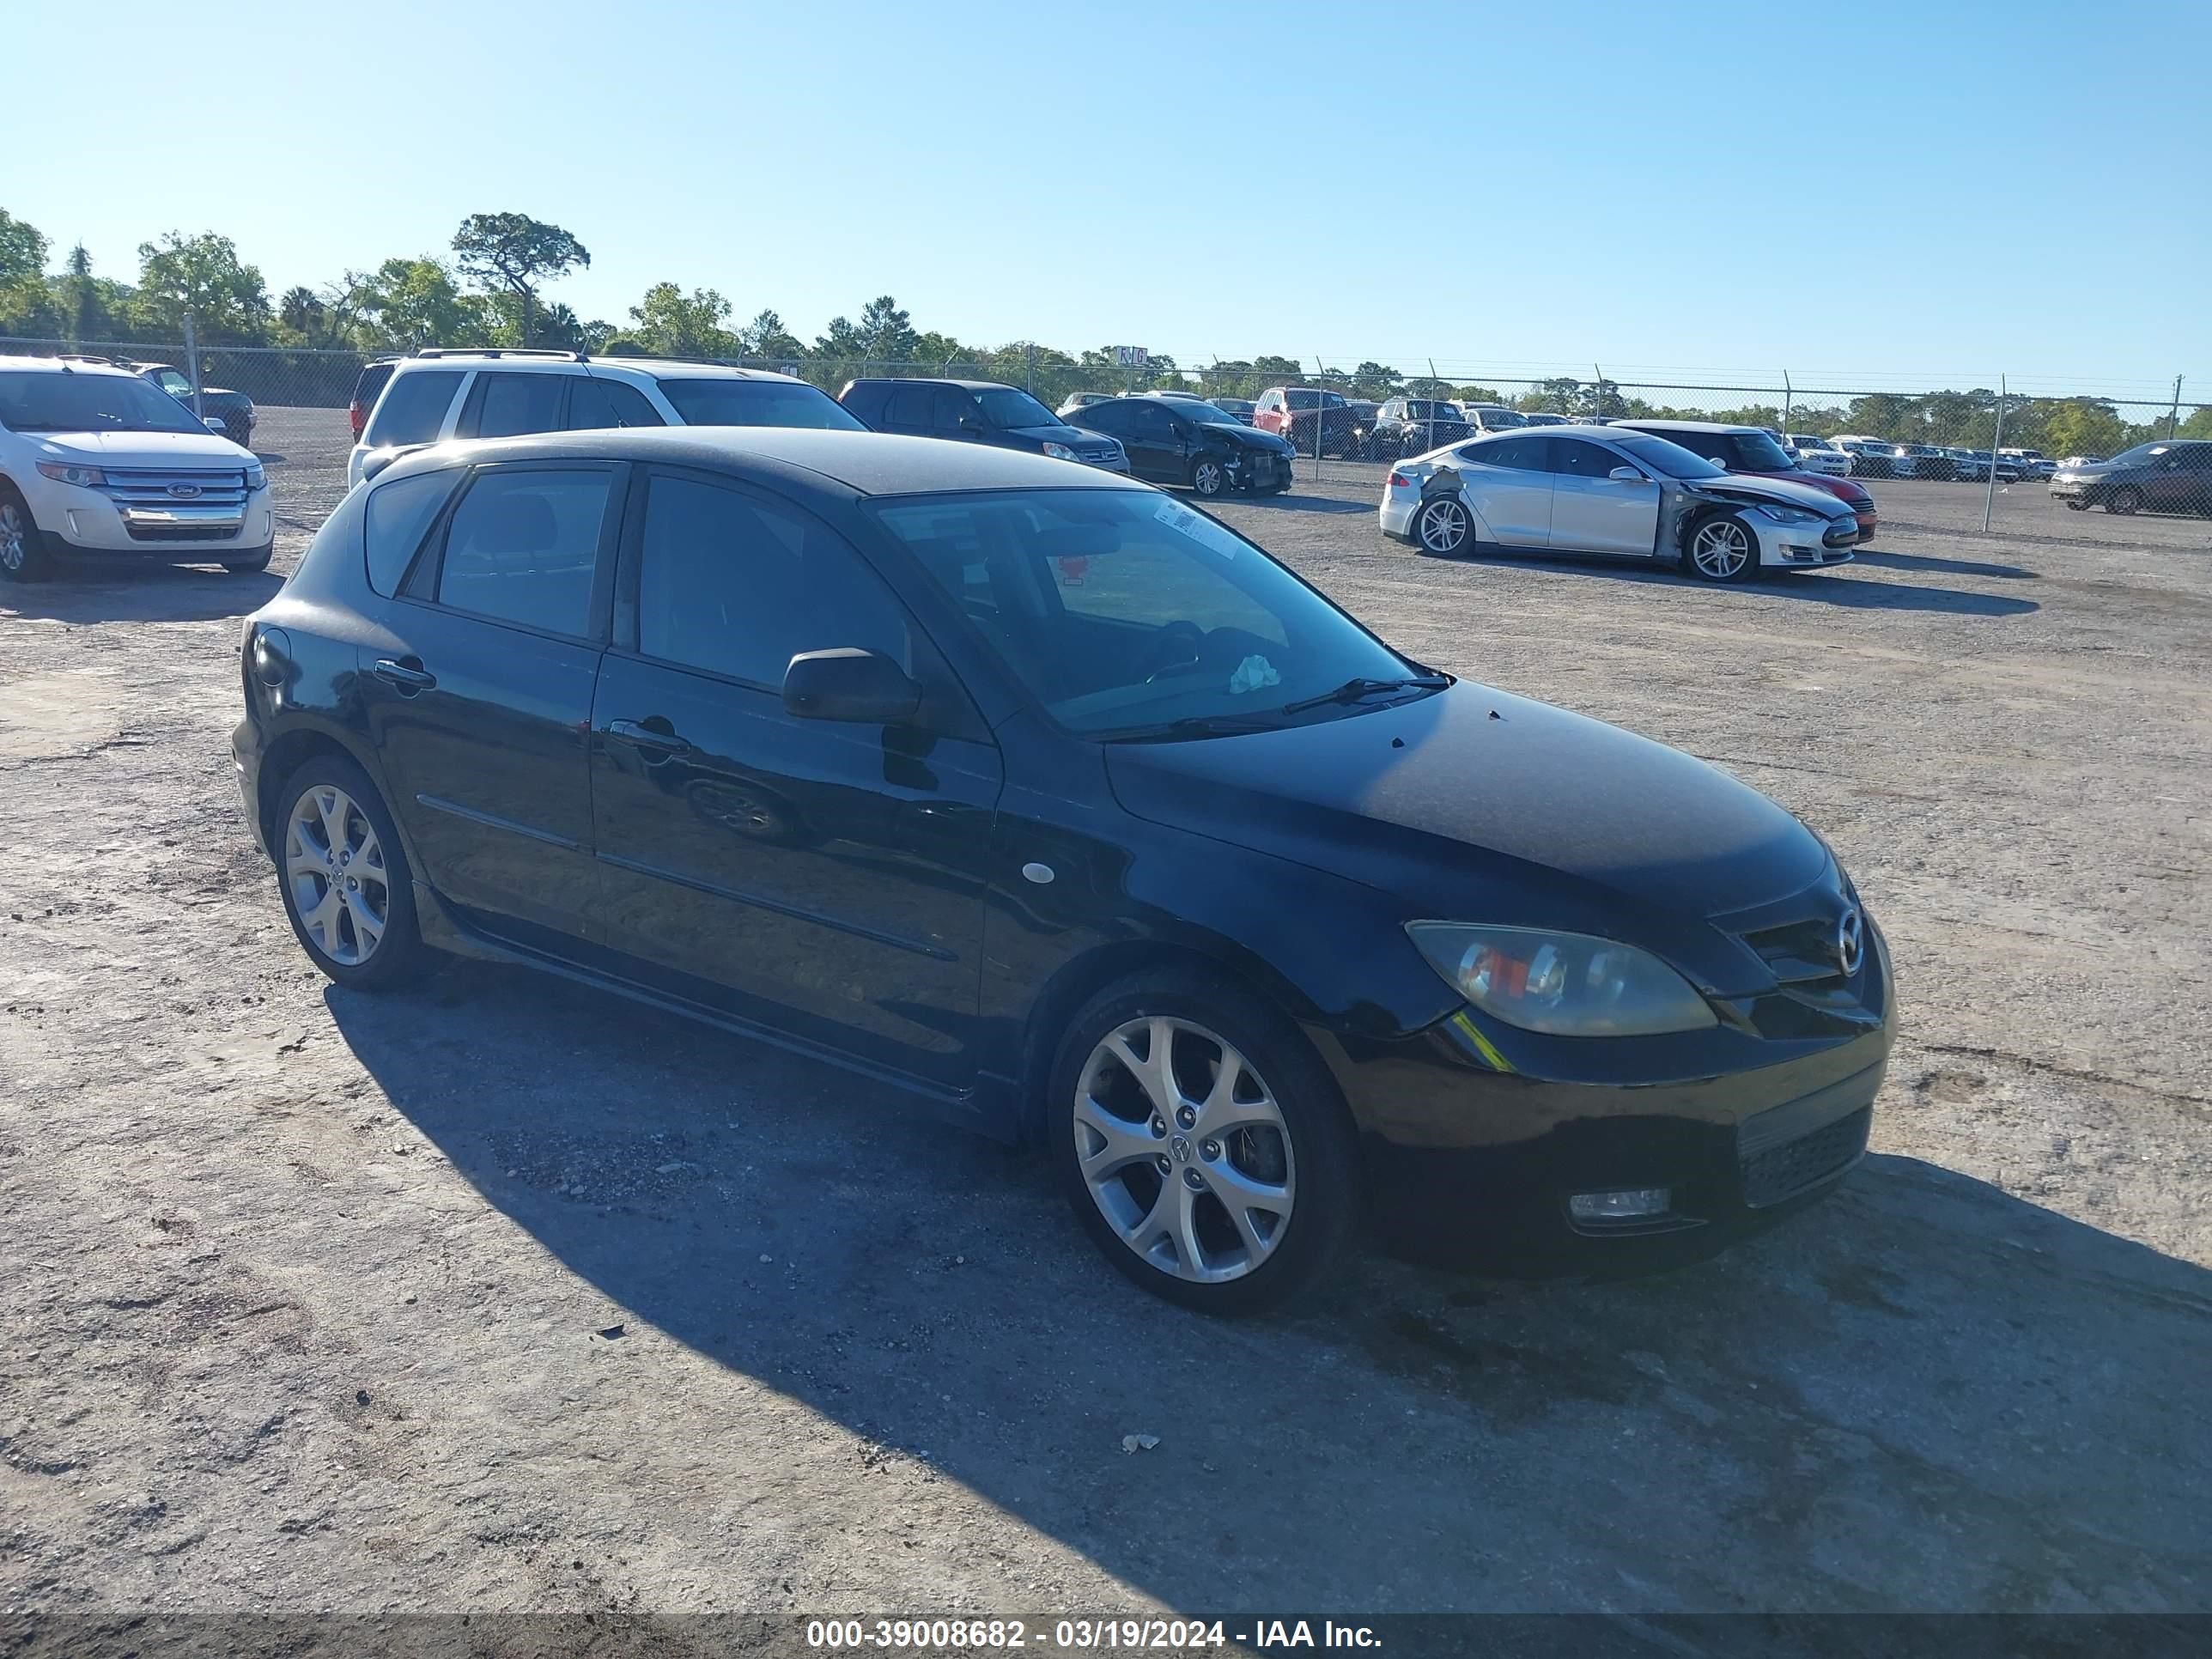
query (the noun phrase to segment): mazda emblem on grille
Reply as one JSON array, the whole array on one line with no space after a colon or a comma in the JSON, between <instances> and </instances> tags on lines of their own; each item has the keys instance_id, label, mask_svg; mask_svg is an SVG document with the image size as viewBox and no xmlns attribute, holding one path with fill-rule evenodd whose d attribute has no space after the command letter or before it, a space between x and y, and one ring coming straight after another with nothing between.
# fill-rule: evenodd
<instances>
[{"instance_id":1,"label":"mazda emblem on grille","mask_svg":"<svg viewBox=\"0 0 2212 1659\"><path fill-rule=\"evenodd\" d=\"M1846 909L1838 921L1837 933L1837 955L1842 971L1847 975L1856 973L1861 964L1864 947L1863 913L1856 906Z\"/></svg>"}]
</instances>

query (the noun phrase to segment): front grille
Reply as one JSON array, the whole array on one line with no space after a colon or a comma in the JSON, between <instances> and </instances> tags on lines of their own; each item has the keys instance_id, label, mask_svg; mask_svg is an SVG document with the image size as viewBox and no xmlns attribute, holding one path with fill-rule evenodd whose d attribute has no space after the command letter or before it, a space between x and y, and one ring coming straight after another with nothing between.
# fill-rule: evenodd
<instances>
[{"instance_id":1,"label":"front grille","mask_svg":"<svg viewBox=\"0 0 2212 1659\"><path fill-rule=\"evenodd\" d=\"M1778 981L1785 985L1838 985L1846 980L1838 958L1837 926L1833 917L1815 915L1741 933L1741 938L1768 966Z\"/></svg>"},{"instance_id":2,"label":"front grille","mask_svg":"<svg viewBox=\"0 0 2212 1659\"><path fill-rule=\"evenodd\" d=\"M234 519L226 523L205 524L146 524L126 520L125 529L133 541L163 543L221 542L233 540L240 534L240 522Z\"/></svg>"},{"instance_id":3,"label":"front grille","mask_svg":"<svg viewBox=\"0 0 2212 1659\"><path fill-rule=\"evenodd\" d=\"M121 507L175 507L183 506L242 507L247 496L243 470L123 469L104 469L106 493Z\"/></svg>"},{"instance_id":4,"label":"front grille","mask_svg":"<svg viewBox=\"0 0 2212 1659\"><path fill-rule=\"evenodd\" d=\"M1743 1202L1749 1207L1762 1207L1778 1203L1845 1172L1865 1153L1869 1133L1872 1109L1869 1105L1795 1139L1740 1159Z\"/></svg>"}]
</instances>

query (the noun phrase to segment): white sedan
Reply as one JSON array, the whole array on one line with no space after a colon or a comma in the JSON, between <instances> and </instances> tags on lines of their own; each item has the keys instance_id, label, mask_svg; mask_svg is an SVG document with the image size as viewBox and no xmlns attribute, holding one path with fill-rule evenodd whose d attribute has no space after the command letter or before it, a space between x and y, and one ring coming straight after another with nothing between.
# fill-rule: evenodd
<instances>
[{"instance_id":1,"label":"white sedan","mask_svg":"<svg viewBox=\"0 0 2212 1659\"><path fill-rule=\"evenodd\" d=\"M1828 476L1848 476L1850 471L1850 456L1828 441L1813 434L1792 434L1788 436L1788 445L1795 452L1800 469Z\"/></svg>"},{"instance_id":2,"label":"white sedan","mask_svg":"<svg viewBox=\"0 0 2212 1659\"><path fill-rule=\"evenodd\" d=\"M1620 556L1677 565L1688 575L1715 583L1746 580L1765 568L1816 568L1849 562L1857 534L1857 521L1848 506L1822 489L1780 479L1730 473L1664 438L1613 428L1554 428L1541 432L1504 433L1455 444L1391 467L1380 504L1381 529L1437 556L1454 556L1477 548Z\"/></svg>"}]
</instances>

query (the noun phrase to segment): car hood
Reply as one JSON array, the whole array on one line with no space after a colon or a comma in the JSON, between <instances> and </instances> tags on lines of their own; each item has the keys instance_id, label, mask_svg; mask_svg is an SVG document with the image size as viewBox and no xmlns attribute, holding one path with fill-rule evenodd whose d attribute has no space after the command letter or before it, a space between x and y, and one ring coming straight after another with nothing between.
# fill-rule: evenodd
<instances>
[{"instance_id":1,"label":"car hood","mask_svg":"<svg viewBox=\"0 0 2212 1659\"><path fill-rule=\"evenodd\" d=\"M1024 440L1040 442L1056 442L1068 447L1109 445L1116 441L1105 434L1061 423L1003 429L1010 434Z\"/></svg>"},{"instance_id":2,"label":"car hood","mask_svg":"<svg viewBox=\"0 0 2212 1659\"><path fill-rule=\"evenodd\" d=\"M1730 472L1723 477L1684 481L1688 489L1709 495L1771 501L1802 508L1832 517L1838 513L1839 498L1820 483L1796 481L1768 475Z\"/></svg>"},{"instance_id":3,"label":"car hood","mask_svg":"<svg viewBox=\"0 0 2212 1659\"><path fill-rule=\"evenodd\" d=\"M1243 426L1207 422L1201 429L1233 446L1240 446L1248 449L1288 455L1296 453L1294 447L1277 434Z\"/></svg>"},{"instance_id":4,"label":"car hood","mask_svg":"<svg viewBox=\"0 0 2212 1659\"><path fill-rule=\"evenodd\" d=\"M1135 816L1302 863L1399 895L1409 920L1423 916L1566 928L1636 941L1680 939L1683 918L1708 919L1786 898L1820 880L1830 864L1826 847L1790 814L1743 783L1692 757L1613 726L1468 681L1394 707L1272 732L1190 742L1108 744L1106 766L1115 796ZM1703 976L1716 985L1746 973L1741 958L1715 933Z\"/></svg>"},{"instance_id":5,"label":"car hood","mask_svg":"<svg viewBox=\"0 0 2212 1659\"><path fill-rule=\"evenodd\" d=\"M50 458L91 465L119 467L137 466L157 467L183 464L239 466L250 458L245 448L211 431L189 433L98 431L28 434L40 452Z\"/></svg>"},{"instance_id":6,"label":"car hood","mask_svg":"<svg viewBox=\"0 0 2212 1659\"><path fill-rule=\"evenodd\" d=\"M2114 475L2136 471L2134 465L2120 465L2110 461L2092 463L2080 463L2061 466L2057 469L2071 477L2093 480L2106 478ZM2018 463L2023 468L2033 463Z\"/></svg>"},{"instance_id":7,"label":"car hood","mask_svg":"<svg viewBox=\"0 0 2212 1659\"><path fill-rule=\"evenodd\" d=\"M1872 505L1871 494L1847 477L1826 475L1803 470L1792 470L1787 472L1741 475L1798 484L1855 506Z\"/></svg>"}]
</instances>

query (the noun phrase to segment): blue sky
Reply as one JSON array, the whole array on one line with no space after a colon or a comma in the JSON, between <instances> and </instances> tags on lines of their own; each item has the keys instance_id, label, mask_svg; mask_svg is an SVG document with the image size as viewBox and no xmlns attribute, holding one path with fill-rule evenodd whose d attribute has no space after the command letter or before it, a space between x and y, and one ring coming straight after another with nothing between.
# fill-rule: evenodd
<instances>
[{"instance_id":1,"label":"blue sky","mask_svg":"<svg viewBox=\"0 0 2212 1659\"><path fill-rule=\"evenodd\" d=\"M2201 295L2212 259L2212 6L2167 3L1553 4L1308 4L1305 1L772 4L226 4L218 14L110 0L94 40L74 8L22 6L10 20L10 90L0 105L1 205L128 278L137 243L167 229L226 231L276 291L399 253L441 252L466 212L512 208L564 224L592 249L593 266L551 291L584 315L617 320L652 281L720 289L743 319L769 306L804 337L888 290L925 326L988 345L1027 337L1064 347L1141 343L1191 362L1265 351L1495 375L1602 368L1620 380L1791 374L1799 386L1990 384L2151 398L2185 374L2185 398L2212 398L2212 325ZM26 73L26 65L79 65L128 37L129 74Z\"/></svg>"}]
</instances>

